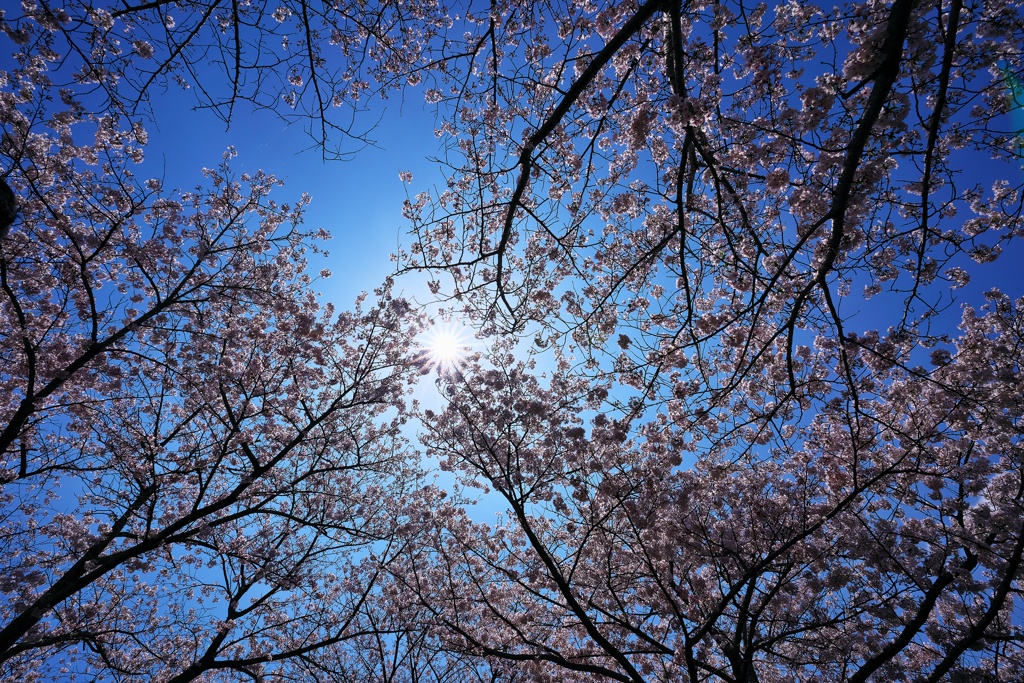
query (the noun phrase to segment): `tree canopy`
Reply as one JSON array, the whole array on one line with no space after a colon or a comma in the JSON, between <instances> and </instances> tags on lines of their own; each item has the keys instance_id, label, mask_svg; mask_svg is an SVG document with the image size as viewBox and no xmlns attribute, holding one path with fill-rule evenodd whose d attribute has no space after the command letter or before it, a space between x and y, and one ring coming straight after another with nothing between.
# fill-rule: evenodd
<instances>
[{"instance_id":1,"label":"tree canopy","mask_svg":"<svg viewBox=\"0 0 1024 683\"><path fill-rule=\"evenodd\" d=\"M1024 77L1024 11L1010 0L839 3L652 0L645 2L194 0L26 2L0 16L7 65L0 73L0 206L6 228L0 239L0 675L11 680L248 681L1018 681L1024 678L1024 386L1024 282L1009 264L1024 235L1019 85ZM303 126L326 157L348 157L369 141L374 106L401 97L435 111L446 185L409 198L395 275L346 308L315 296L305 257L327 233L301 225L306 197L282 203L272 174L233 172L230 152L188 192L137 175L164 87L194 92L196 106L227 120L261 107ZM428 320L401 292L414 280L480 335L479 352L437 363L415 341ZM413 385L433 371L443 405L425 409L409 399ZM481 519L470 503L481 496L502 509L497 519Z\"/></svg>"}]
</instances>

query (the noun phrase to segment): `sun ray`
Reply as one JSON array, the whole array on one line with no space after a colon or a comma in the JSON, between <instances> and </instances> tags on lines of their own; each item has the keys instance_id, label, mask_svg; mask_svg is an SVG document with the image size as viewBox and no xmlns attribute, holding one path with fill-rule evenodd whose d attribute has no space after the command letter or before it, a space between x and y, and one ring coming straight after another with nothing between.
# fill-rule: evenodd
<instances>
[{"instance_id":1,"label":"sun ray","mask_svg":"<svg viewBox=\"0 0 1024 683\"><path fill-rule=\"evenodd\" d=\"M467 357L472 347L469 333L463 326L450 322L440 322L435 324L424 333L421 345L428 367L437 371L440 376L458 370Z\"/></svg>"}]
</instances>

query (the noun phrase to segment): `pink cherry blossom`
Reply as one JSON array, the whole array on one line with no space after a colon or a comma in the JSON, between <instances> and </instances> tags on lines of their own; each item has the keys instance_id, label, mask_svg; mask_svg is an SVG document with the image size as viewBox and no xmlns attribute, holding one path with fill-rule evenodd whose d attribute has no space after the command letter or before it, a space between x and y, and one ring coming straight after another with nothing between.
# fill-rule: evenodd
<instances>
[{"instance_id":1,"label":"pink cherry blossom","mask_svg":"<svg viewBox=\"0 0 1024 683\"><path fill-rule=\"evenodd\" d=\"M1024 293L1005 268L1024 232L1015 87L1024 76L1024 14L1019 2L678 3L382 2L217 3L165 4L25 3L0 18L12 58L0 77L0 174L13 191L18 224L0 239L0 507L0 676L14 680L779 681L1024 680L1021 350L1024 346ZM427 365L413 343L424 319L390 280L346 309L325 305L311 291L302 251L326 235L301 227L306 198L279 205L272 175L231 171L231 152L186 194L135 180L148 140L135 118L165 85L192 87L201 104L227 119L256 107L311 121L315 145L339 155L375 123L357 116L389 94L423 98L437 119L446 179L436 191L414 190L401 208L411 232L393 259L445 307L474 326L485 348L435 378L438 406L422 407L408 395Z\"/></svg>"}]
</instances>

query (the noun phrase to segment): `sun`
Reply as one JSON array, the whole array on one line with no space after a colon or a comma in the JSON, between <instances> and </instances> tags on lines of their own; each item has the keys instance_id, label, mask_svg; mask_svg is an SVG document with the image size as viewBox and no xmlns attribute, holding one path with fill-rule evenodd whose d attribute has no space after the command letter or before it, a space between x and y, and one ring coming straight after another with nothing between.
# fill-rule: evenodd
<instances>
[{"instance_id":1,"label":"sun","mask_svg":"<svg viewBox=\"0 0 1024 683\"><path fill-rule=\"evenodd\" d=\"M468 355L471 349L470 337L468 331L460 325L449 322L435 324L423 334L422 347L428 366L442 374L457 370Z\"/></svg>"}]
</instances>

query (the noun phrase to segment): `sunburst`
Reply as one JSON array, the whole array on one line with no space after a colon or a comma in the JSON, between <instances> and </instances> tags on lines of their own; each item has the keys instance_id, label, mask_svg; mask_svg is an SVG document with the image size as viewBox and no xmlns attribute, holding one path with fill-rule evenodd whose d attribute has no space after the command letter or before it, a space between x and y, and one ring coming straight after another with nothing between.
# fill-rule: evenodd
<instances>
[{"instance_id":1,"label":"sunburst","mask_svg":"<svg viewBox=\"0 0 1024 683\"><path fill-rule=\"evenodd\" d=\"M468 330L462 326L451 322L436 323L423 334L421 345L427 366L437 371L440 376L458 370L468 356L472 346Z\"/></svg>"}]
</instances>

